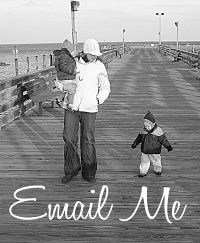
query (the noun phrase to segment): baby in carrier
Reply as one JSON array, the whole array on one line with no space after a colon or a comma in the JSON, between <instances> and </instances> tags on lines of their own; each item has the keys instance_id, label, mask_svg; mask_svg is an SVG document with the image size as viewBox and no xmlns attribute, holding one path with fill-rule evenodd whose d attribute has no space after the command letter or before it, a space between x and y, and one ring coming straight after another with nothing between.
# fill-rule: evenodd
<instances>
[{"instance_id":1,"label":"baby in carrier","mask_svg":"<svg viewBox=\"0 0 200 243\"><path fill-rule=\"evenodd\" d=\"M66 39L62 44L62 48L59 50L54 50L53 53L55 57L55 61L54 63L57 73L57 77L60 83L63 85L66 83L66 80L72 80L76 81L76 62L74 58L75 54L74 46L71 42ZM73 103L74 94L72 94L69 92L65 92L65 94L63 98L62 97L63 107L68 105L69 109ZM57 99L56 100L56 104L60 107L61 107L61 101Z\"/></svg>"}]
</instances>

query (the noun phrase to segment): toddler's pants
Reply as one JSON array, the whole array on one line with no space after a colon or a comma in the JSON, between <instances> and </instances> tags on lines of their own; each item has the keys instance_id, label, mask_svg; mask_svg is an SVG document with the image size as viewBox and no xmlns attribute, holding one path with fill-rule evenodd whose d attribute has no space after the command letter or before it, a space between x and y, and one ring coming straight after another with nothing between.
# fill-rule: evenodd
<instances>
[{"instance_id":1,"label":"toddler's pants","mask_svg":"<svg viewBox=\"0 0 200 243\"><path fill-rule=\"evenodd\" d=\"M162 170L161 159L161 155L159 154L146 154L142 153L141 156L140 173L143 174L147 174L151 163L153 164L154 171L157 172L161 172Z\"/></svg>"}]
</instances>

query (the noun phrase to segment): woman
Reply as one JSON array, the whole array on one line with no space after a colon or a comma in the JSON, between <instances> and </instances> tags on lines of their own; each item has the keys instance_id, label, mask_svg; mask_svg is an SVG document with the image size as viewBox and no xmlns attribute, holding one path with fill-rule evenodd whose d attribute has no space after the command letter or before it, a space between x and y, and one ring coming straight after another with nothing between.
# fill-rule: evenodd
<instances>
[{"instance_id":1,"label":"woman","mask_svg":"<svg viewBox=\"0 0 200 243\"><path fill-rule=\"evenodd\" d=\"M65 175L62 179L63 184L69 182L82 169L82 177L89 182L95 182L95 177L97 168L97 164L95 142L95 125L96 115L98 111L98 105L102 104L107 99L110 92L110 85L106 69L103 63L98 59L102 54L100 51L99 45L97 41L93 39L88 39L83 46L83 55L76 60L77 75L76 80L76 89L73 102L70 109L65 108L64 119L64 123L63 138L65 143L64 148L64 171ZM80 126L80 142L81 158L80 160L77 150L78 144L78 132ZM67 90L68 86L63 88Z\"/></svg>"}]
</instances>

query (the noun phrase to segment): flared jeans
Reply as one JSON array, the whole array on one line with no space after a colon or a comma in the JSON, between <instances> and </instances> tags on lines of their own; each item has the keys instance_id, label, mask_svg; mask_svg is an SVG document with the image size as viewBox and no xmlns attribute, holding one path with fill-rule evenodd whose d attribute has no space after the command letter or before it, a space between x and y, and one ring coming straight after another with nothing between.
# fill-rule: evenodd
<instances>
[{"instance_id":1,"label":"flared jeans","mask_svg":"<svg viewBox=\"0 0 200 243\"><path fill-rule=\"evenodd\" d=\"M95 143L95 137L94 135L95 131L95 127L96 113L83 112L77 111L71 112L65 109L64 116L64 123L63 138L65 143L64 146L64 171L65 175L75 175L78 171L82 170L82 174L83 178L88 178L95 177L97 166L96 152ZM79 157L78 150L78 137L79 127L80 129L80 148L81 158Z\"/></svg>"}]
</instances>

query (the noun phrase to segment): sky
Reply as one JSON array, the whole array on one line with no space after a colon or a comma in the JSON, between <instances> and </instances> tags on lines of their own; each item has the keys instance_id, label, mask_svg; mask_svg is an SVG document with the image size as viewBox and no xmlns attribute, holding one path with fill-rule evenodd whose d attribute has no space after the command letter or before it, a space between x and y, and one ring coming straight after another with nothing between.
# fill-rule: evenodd
<instances>
[{"instance_id":1,"label":"sky","mask_svg":"<svg viewBox=\"0 0 200 243\"><path fill-rule=\"evenodd\" d=\"M124 37L126 41L158 41L159 23L159 16L156 16L156 12L165 14L161 18L161 37L162 41L176 41L176 30L175 21L179 21L179 41L200 41L200 16L199 12L200 8L200 0L79 0L80 4L79 10L75 13L76 27L78 35L78 42L83 42L89 38L93 38L101 42L114 41L122 41L123 29L125 29ZM0 0L0 44L4 44L45 43L60 43L66 38L71 40L71 17L70 0Z\"/></svg>"}]
</instances>

